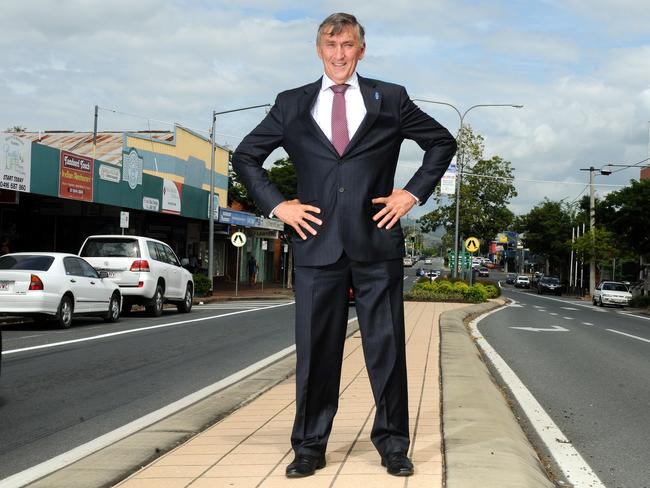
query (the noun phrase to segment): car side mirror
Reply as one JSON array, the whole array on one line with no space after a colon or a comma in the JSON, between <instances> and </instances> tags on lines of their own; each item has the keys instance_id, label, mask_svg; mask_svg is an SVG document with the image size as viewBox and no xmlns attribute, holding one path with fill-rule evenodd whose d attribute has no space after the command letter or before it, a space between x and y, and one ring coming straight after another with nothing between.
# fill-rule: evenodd
<instances>
[{"instance_id":1,"label":"car side mirror","mask_svg":"<svg viewBox=\"0 0 650 488\"><path fill-rule=\"evenodd\" d=\"M108 278L108 272L103 270L101 271L99 271L99 275L100 279Z\"/></svg>"}]
</instances>

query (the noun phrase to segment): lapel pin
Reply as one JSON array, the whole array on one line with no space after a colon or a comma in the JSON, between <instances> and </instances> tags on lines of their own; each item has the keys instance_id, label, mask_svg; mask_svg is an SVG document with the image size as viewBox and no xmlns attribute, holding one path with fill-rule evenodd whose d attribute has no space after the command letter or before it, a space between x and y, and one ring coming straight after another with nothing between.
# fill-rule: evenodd
<instances>
[{"instance_id":1,"label":"lapel pin","mask_svg":"<svg viewBox=\"0 0 650 488\"><path fill-rule=\"evenodd\" d=\"M380 99L380 95L378 91L375 91L374 96L375 99L378 100Z\"/></svg>"}]
</instances>

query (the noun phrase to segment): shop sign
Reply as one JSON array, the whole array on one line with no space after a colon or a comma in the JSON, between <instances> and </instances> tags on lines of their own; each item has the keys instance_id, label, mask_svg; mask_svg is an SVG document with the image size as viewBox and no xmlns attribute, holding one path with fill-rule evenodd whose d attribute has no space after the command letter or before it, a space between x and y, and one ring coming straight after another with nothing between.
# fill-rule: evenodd
<instances>
[{"instance_id":1,"label":"shop sign","mask_svg":"<svg viewBox=\"0 0 650 488\"><path fill-rule=\"evenodd\" d=\"M234 210L224 208L220 208L219 215L219 222L229 224L247 227L260 227L260 218L250 213Z\"/></svg>"},{"instance_id":2,"label":"shop sign","mask_svg":"<svg viewBox=\"0 0 650 488\"><path fill-rule=\"evenodd\" d=\"M89 202L93 202L93 159L64 151L60 152L59 197Z\"/></svg>"},{"instance_id":3,"label":"shop sign","mask_svg":"<svg viewBox=\"0 0 650 488\"><path fill-rule=\"evenodd\" d=\"M160 207L160 203L159 199L150 197L143 197L142 205L142 209L151 211L158 212Z\"/></svg>"},{"instance_id":4,"label":"shop sign","mask_svg":"<svg viewBox=\"0 0 650 488\"><path fill-rule=\"evenodd\" d=\"M169 179L163 179L162 213L168 213L180 215L181 213L181 200L182 188L181 184Z\"/></svg>"},{"instance_id":5,"label":"shop sign","mask_svg":"<svg viewBox=\"0 0 650 488\"><path fill-rule=\"evenodd\" d=\"M2 133L0 136L0 170L1 174L0 185L0 189L10 190L24 192L30 192L31 160L31 140L22 138L12 133Z\"/></svg>"},{"instance_id":6,"label":"shop sign","mask_svg":"<svg viewBox=\"0 0 650 488\"><path fill-rule=\"evenodd\" d=\"M254 229L249 232L248 232L250 236L262 239L278 239L279 237L279 231Z\"/></svg>"},{"instance_id":7,"label":"shop sign","mask_svg":"<svg viewBox=\"0 0 650 488\"><path fill-rule=\"evenodd\" d=\"M129 186L133 191L138 185L142 185L143 162L143 158L140 157L135 149L132 147L128 153L122 152L123 159L122 162L122 179L128 183Z\"/></svg>"},{"instance_id":8,"label":"shop sign","mask_svg":"<svg viewBox=\"0 0 650 488\"><path fill-rule=\"evenodd\" d=\"M273 219L261 217L260 219L261 221L259 227L265 229L269 229L279 231L284 231L284 222L278 219Z\"/></svg>"},{"instance_id":9,"label":"shop sign","mask_svg":"<svg viewBox=\"0 0 650 488\"><path fill-rule=\"evenodd\" d=\"M117 183L121 181L120 175L120 171L119 167L112 166L105 164L100 164L99 171L99 176L101 180Z\"/></svg>"}]
</instances>

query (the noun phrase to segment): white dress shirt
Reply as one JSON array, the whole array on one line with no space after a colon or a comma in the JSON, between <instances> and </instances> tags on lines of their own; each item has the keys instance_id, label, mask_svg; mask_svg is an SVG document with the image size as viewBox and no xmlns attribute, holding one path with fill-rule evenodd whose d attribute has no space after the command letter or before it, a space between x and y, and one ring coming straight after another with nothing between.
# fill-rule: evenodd
<instances>
[{"instance_id":1,"label":"white dress shirt","mask_svg":"<svg viewBox=\"0 0 650 488\"><path fill-rule=\"evenodd\" d=\"M355 72L346 82L348 87L344 94L349 138L351 140L361 124L366 114L366 107L361 93L357 74ZM311 112L314 119L328 139L332 141L332 131L331 124L334 93L329 87L336 85L326 74L323 74L320 91Z\"/></svg>"}]
</instances>

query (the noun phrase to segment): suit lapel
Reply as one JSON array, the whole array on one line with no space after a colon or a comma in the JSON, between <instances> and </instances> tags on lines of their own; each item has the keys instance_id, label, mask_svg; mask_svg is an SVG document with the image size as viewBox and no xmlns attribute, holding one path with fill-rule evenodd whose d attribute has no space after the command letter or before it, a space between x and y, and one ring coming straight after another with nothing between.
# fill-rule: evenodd
<instances>
[{"instance_id":1,"label":"suit lapel","mask_svg":"<svg viewBox=\"0 0 650 488\"><path fill-rule=\"evenodd\" d=\"M376 120L380 111L382 97L380 92L375 88L376 84L374 82L358 76L359 84L366 109L366 114L362 122L343 154L343 156L349 153L358 142L365 136Z\"/></svg>"},{"instance_id":2,"label":"suit lapel","mask_svg":"<svg viewBox=\"0 0 650 488\"><path fill-rule=\"evenodd\" d=\"M317 138L321 140L322 143L338 157L340 156L331 142L324 133L311 114L311 110L317 99L322 83L322 78L320 78L315 82L305 87L303 98L300 105L302 108L301 118L305 127L312 131Z\"/></svg>"}]
</instances>

